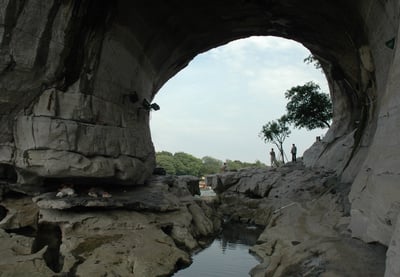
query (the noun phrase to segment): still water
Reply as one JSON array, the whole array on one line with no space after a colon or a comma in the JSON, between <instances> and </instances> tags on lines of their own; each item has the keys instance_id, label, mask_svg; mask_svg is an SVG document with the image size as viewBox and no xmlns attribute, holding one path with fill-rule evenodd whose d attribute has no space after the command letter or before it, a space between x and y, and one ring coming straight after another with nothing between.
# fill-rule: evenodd
<instances>
[{"instance_id":1,"label":"still water","mask_svg":"<svg viewBox=\"0 0 400 277\"><path fill-rule=\"evenodd\" d=\"M193 263L187 268L180 270L172 276L177 277L208 277L238 277L249 276L249 271L260 262L248 252L249 248L256 243L256 241L263 229L253 226L248 226L241 224L234 224L230 223L225 225L221 234L212 242L210 246L193 256Z\"/></svg>"}]
</instances>

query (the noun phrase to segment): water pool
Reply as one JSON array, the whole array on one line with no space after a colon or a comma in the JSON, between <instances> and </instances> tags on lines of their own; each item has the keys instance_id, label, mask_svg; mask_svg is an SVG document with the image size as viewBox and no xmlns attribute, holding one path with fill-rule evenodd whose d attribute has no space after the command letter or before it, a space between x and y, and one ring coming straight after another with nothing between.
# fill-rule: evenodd
<instances>
[{"instance_id":1,"label":"water pool","mask_svg":"<svg viewBox=\"0 0 400 277\"><path fill-rule=\"evenodd\" d=\"M221 233L210 245L210 246L199 252L192 257L193 263L188 267L179 271L172 276L177 277L234 277L238 277L249 276L249 271L259 263L256 257L250 254L248 251L251 246L255 244L258 237L263 229L255 226L248 226L241 224L234 224L230 223L225 225Z\"/></svg>"}]
</instances>

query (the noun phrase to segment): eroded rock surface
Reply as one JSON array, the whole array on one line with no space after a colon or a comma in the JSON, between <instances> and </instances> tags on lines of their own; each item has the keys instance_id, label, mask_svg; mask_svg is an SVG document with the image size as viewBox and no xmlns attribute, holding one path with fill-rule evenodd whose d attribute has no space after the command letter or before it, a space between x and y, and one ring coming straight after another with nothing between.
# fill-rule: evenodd
<instances>
[{"instance_id":1,"label":"eroded rock surface","mask_svg":"<svg viewBox=\"0 0 400 277\"><path fill-rule=\"evenodd\" d=\"M292 276L383 276L385 269L385 256L386 248L382 245L368 245L352 237L349 227L350 219L350 206L347 198L350 190L350 184L341 183L333 171L313 170L306 168L300 163L290 163L278 168L254 169L231 172L209 176L208 180L219 188L218 196L221 202L220 208L222 213L234 220L265 226L265 230L258 239L256 244L251 248L251 252L260 257L263 261L250 271L251 276L267 276L271 277Z\"/></svg>"},{"instance_id":2,"label":"eroded rock surface","mask_svg":"<svg viewBox=\"0 0 400 277\"><path fill-rule=\"evenodd\" d=\"M1 258L0 265L1 274L5 276L29 276L49 276L53 276L54 272L47 266L44 259L44 255L46 248L41 249L40 252L32 253L33 238L30 238L14 234L9 234L0 228L0 238L1 242L0 253Z\"/></svg>"},{"instance_id":3,"label":"eroded rock surface","mask_svg":"<svg viewBox=\"0 0 400 277\"><path fill-rule=\"evenodd\" d=\"M42 209L53 209L62 210L76 208L97 208L112 209L121 208L129 210L144 211L151 211L160 212L171 211L179 209L180 201L178 197L168 191L168 185L164 184L160 182L147 186L117 190L111 191L111 196L105 198L100 196L96 197L89 196L87 192L79 193L73 196L59 197L56 196L57 192L49 192L33 198L33 201Z\"/></svg>"},{"instance_id":4,"label":"eroded rock surface","mask_svg":"<svg viewBox=\"0 0 400 277\"><path fill-rule=\"evenodd\" d=\"M283 207L292 205L296 205L303 202L310 201L319 195L327 192L337 186L337 177L333 171L313 170L304 167L302 163L293 164L291 163L279 168L249 169L207 176L207 184L212 186L219 194L219 198L221 202L221 208L227 216L235 220L263 225L267 225L273 215ZM348 210L349 206L345 202L346 200L343 195L343 208Z\"/></svg>"},{"instance_id":5,"label":"eroded rock surface","mask_svg":"<svg viewBox=\"0 0 400 277\"><path fill-rule=\"evenodd\" d=\"M141 1L41 0L19 1L4 0L0 2L0 179L7 187L0 185L0 197L8 188L32 195L42 193L41 186L53 178L61 182L72 178L79 184L96 182L135 186L144 184L153 171L155 160L149 125L150 103L161 86L190 62L197 54L235 39L258 35L274 35L296 40L306 46L320 62L327 77L333 102L334 118L330 129L320 144L314 146L304 157L307 164L335 171L343 183L353 183L350 199L352 204L351 217L353 235L367 242L377 241L386 245L397 238L395 207L400 200L398 181L400 164L400 141L397 134L400 120L399 97L399 14L400 2L396 0L378 1L300 1L292 0L270 1L235 1L231 0L169 3L152 0ZM388 277L397 275L388 271Z\"/></svg>"},{"instance_id":6,"label":"eroded rock surface","mask_svg":"<svg viewBox=\"0 0 400 277\"><path fill-rule=\"evenodd\" d=\"M23 276L27 272L34 276L53 276L57 275L82 276L101 276L105 274L112 274L116 276L168 276L181 267L191 263L190 253L202 247L204 240L213 235L220 229L221 219L212 203L193 197L189 189L191 185L183 180L192 181L197 178L164 176L154 176L146 187L137 187L128 193L123 191L114 191L110 198L100 199L79 195L57 198L54 191L33 198L20 195L16 199L7 194L1 203L3 217L0 222L0 234L2 243L1 252L0 272L5 276Z\"/></svg>"}]
</instances>

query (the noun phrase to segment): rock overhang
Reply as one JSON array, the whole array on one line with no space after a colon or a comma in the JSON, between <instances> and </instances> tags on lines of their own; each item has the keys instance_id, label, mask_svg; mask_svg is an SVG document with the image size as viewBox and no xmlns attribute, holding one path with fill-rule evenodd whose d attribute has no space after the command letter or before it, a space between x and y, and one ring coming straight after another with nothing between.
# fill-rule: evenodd
<instances>
[{"instance_id":1,"label":"rock overhang","mask_svg":"<svg viewBox=\"0 0 400 277\"><path fill-rule=\"evenodd\" d=\"M18 92L26 102L10 97L9 107L13 106L15 112L2 116L3 126L9 136L2 139L1 147L4 163L17 165L20 183L35 182L39 180L28 181L33 174L42 177L67 177L67 176L113 178L117 181L125 180L141 184L151 173L154 162L154 151L148 126L148 112L141 106L142 100L151 101L159 88L199 53L236 39L257 35L274 35L296 40L310 49L321 61L330 83L336 118L340 119L340 123L333 124L332 137L350 133L362 116L361 107L361 83L369 80L361 80L359 49L365 49L366 41L361 18L354 4L343 2L327 2L322 5L316 0L299 5L296 1L221 1L217 3L206 1L199 5L191 3L162 3L158 1L119 1L111 4L106 1L93 3L89 1L65 3L50 2L40 9L38 3L14 5L9 3L3 7L3 11L23 10L29 24L24 22L21 13L10 18L3 39L4 58L14 52L13 67L2 73L3 84L14 84L13 79L25 74L24 88L14 89L5 88L5 94ZM42 41L35 44L37 51L28 52L16 42L6 39L7 35L20 38L21 43L33 36ZM33 14L38 11L46 12L51 19L39 21ZM22 63L23 55L40 62ZM55 161L57 166L43 165L49 160ZM32 74L37 77L34 82L28 78ZM41 51L43 46L48 50L47 55ZM126 101L133 98L137 101Z\"/></svg>"},{"instance_id":2,"label":"rock overhang","mask_svg":"<svg viewBox=\"0 0 400 277\"><path fill-rule=\"evenodd\" d=\"M155 164L154 153L149 126L149 113L142 105L144 99L150 102L161 86L190 62L197 54L236 39L257 35L274 35L296 40L304 45L320 60L329 83L334 106L334 121L324 140L313 147L304 157L309 166L322 166L335 170L346 182L354 182L350 193L353 235L369 241L377 241L387 244L392 241L387 267L387 275L399 271L396 261L400 250L395 246L400 228L397 219L400 192L396 182L399 171L400 142L394 131L399 128L398 89L399 48L395 42L390 48L388 42L397 40L399 24L399 1L336 1L254 0L185 2L179 1L71 1L36 1L4 1L0 6L0 165L1 192L5 183L28 184L33 191L38 190L38 184L75 178L78 183L96 179L111 181L117 186L142 184L150 177Z\"/></svg>"},{"instance_id":3,"label":"rock overhang","mask_svg":"<svg viewBox=\"0 0 400 277\"><path fill-rule=\"evenodd\" d=\"M185 2L141 1L48 1L44 3L37 1L5 1L0 7L1 72L0 77L0 157L2 182L34 184L49 178L80 178L85 181L94 178L112 180L117 184L142 184L149 178L155 165L154 152L149 126L149 112L141 106L145 99L150 102L161 86L190 62L197 54L236 39L257 35L274 35L296 40L304 45L320 60L329 83L334 106L334 121L323 142L307 153L305 158L309 165L333 168L349 182L355 181L352 192L354 223L363 222L362 231L357 236L387 242L396 228L394 222L388 227L382 225L388 209L372 211L382 201L390 200L386 207L396 206L394 178L398 172L399 141L390 132L398 127L398 46L388 47L386 42L397 38L399 21L397 1L315 1L300 2L295 0L273 1L254 0ZM383 170L381 164L393 164ZM390 190L391 198L386 195Z\"/></svg>"}]
</instances>

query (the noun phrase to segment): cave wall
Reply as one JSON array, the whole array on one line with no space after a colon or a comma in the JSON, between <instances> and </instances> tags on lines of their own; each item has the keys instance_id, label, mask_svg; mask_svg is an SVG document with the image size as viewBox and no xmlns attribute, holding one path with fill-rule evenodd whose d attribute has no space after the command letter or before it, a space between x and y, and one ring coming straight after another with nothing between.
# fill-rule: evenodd
<instances>
[{"instance_id":1,"label":"cave wall","mask_svg":"<svg viewBox=\"0 0 400 277\"><path fill-rule=\"evenodd\" d=\"M336 170L344 182L352 183L352 188L349 197L351 204L351 222L350 227L353 236L368 242L378 242L388 246L385 276L400 276L400 266L398 262L400 254L399 240L400 190L399 184L400 176L400 137L397 132L400 126L399 115L399 78L400 74L399 67L400 62L399 53L400 48L397 42L399 35L399 19L400 1L358 1L357 8L364 24L368 44L359 51L360 56L361 78L367 96L362 101L362 116L355 126L354 131L346 136L339 137L332 147L327 140L316 144L308 152L307 162L311 165L322 166ZM395 42L392 48L390 43L393 38ZM340 124L341 120L336 120L336 124ZM332 135L331 129L328 134Z\"/></svg>"},{"instance_id":2,"label":"cave wall","mask_svg":"<svg viewBox=\"0 0 400 277\"><path fill-rule=\"evenodd\" d=\"M335 120L326 141L328 146L321 148L321 152L344 153L334 148L341 145L337 140L350 140L356 123L362 116L362 98L360 60L359 52L367 44L364 32L359 32L362 24L355 7L343 1L328 1L323 5L313 0L299 7L297 1L261 1L257 0L205 2L200 5L189 3L164 3L156 0L146 1L73 1L55 1L22 0L18 1L3 1L1 7L1 93L1 109L0 163L14 165L18 174L18 184L37 184L48 178L76 178L77 182L95 178L120 183L142 183L151 173L154 166L154 151L148 124L150 111L143 106L143 100L151 101L159 88L199 53L233 40L254 35L276 35L297 40L309 48L323 63L324 69L331 82L332 96L335 101ZM350 158L342 159L340 154L334 159L319 159L318 163L335 162L341 158L337 171L343 169Z\"/></svg>"},{"instance_id":3,"label":"cave wall","mask_svg":"<svg viewBox=\"0 0 400 277\"><path fill-rule=\"evenodd\" d=\"M400 48L397 42L399 35L399 17L400 3L396 1L388 1L385 6L381 3L371 2L368 9L365 5L364 14L364 19L368 28L376 69L377 98L373 99L378 105L374 115L376 130L369 145L365 145L367 155L352 185L352 190L349 197L352 204L350 227L354 236L369 242L379 242L388 246L386 269L386 276L398 276L400 272L400 267L398 260L400 253L399 242L400 224L398 220L400 209L400 188L399 184L400 176L400 137L398 132L400 125L399 103ZM397 40L392 49L385 44L393 38Z\"/></svg>"},{"instance_id":4,"label":"cave wall","mask_svg":"<svg viewBox=\"0 0 400 277\"><path fill-rule=\"evenodd\" d=\"M75 180L78 184L94 179L115 184L142 184L150 176L155 164L154 149L149 128L149 110L142 101L151 102L160 87L184 67L199 53L237 39L255 35L275 35L299 41L320 60L329 82L334 111L334 122L322 142L317 143L304 154L304 162L309 166L323 167L337 172L344 182L352 183L351 201L352 233L366 241L377 241L389 246L387 271L390 276L399 270L393 261L400 256L398 245L400 198L398 183L400 172L398 90L399 86L399 48L396 42L393 48L385 44L393 37L397 43L399 20L399 1L393 0L323 1L311 0L300 3L294 0L230 0L193 2L148 0L140 1L48 0L2 0L0 4L0 167L14 167L18 177L17 183L38 185L48 178Z\"/></svg>"},{"instance_id":5,"label":"cave wall","mask_svg":"<svg viewBox=\"0 0 400 277\"><path fill-rule=\"evenodd\" d=\"M108 1L53 1L2 1L0 8L1 68L0 81L1 112L0 164L14 164L18 175L18 184L39 184L46 178L73 179L80 184L90 179L114 183L129 184L143 184L151 173L154 166L154 149L150 138L149 121L149 110L142 105L144 99L151 101L153 70L144 57L136 56L140 51L135 43L135 38L121 26L112 23L115 6Z\"/></svg>"}]
</instances>

